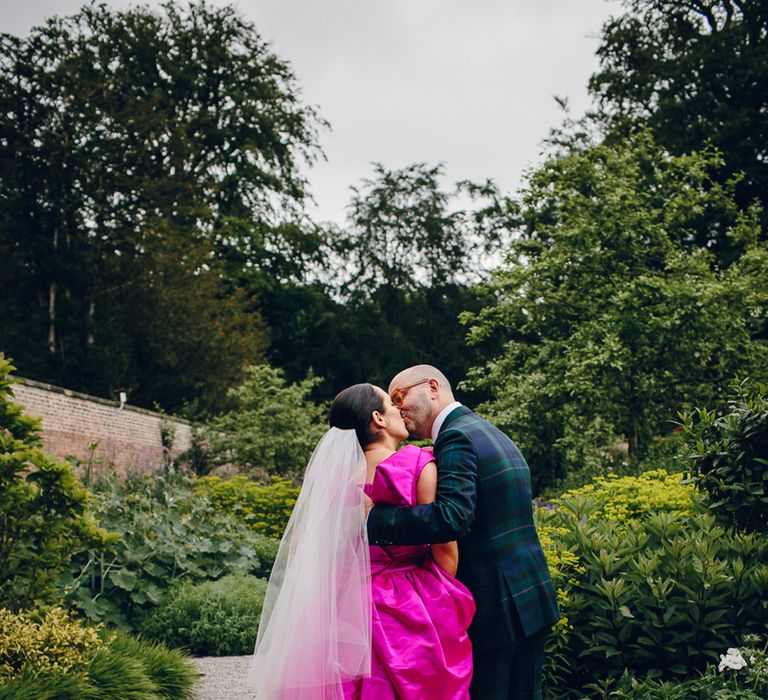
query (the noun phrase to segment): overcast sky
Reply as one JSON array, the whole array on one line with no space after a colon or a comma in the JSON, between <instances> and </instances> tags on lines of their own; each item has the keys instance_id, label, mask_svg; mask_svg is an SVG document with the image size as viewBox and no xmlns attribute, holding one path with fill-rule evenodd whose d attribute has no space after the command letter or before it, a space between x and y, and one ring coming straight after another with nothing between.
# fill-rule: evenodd
<instances>
[{"instance_id":1,"label":"overcast sky","mask_svg":"<svg viewBox=\"0 0 768 700\"><path fill-rule=\"evenodd\" d=\"M292 63L306 102L317 105L332 129L321 136L327 161L319 163L307 174L317 203L316 218L342 223L351 185L372 174L370 163L379 161L391 169L417 162L445 163L447 180L494 178L505 191L516 190L526 169L537 163L542 141L562 117L553 96L568 97L574 116L583 113L589 104L586 83L598 65L594 54L603 22L621 9L617 0L238 0L234 3L271 43L276 54ZM72 14L84 3L79 0L0 0L0 31L23 35L48 16ZM106 4L115 8L138 4L128 0L108 0Z\"/></svg>"}]
</instances>

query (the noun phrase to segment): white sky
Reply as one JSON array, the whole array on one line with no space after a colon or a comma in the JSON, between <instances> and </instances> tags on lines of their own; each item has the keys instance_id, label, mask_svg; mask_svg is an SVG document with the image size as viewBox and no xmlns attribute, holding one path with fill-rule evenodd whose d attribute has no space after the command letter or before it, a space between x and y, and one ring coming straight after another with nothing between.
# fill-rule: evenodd
<instances>
[{"instance_id":1,"label":"white sky","mask_svg":"<svg viewBox=\"0 0 768 700\"><path fill-rule=\"evenodd\" d=\"M315 104L333 129L320 139L327 158L308 173L311 190L317 203L315 218L342 223L350 186L373 173L370 163L377 161L392 169L418 162L445 163L448 183L461 179L495 179L505 192L518 188L524 171L537 162L542 140L562 118L553 96L567 97L574 116L582 114L589 104L586 83L599 64L594 54L601 26L608 17L622 10L616 0L293 0L236 0L235 5L253 23L279 56L292 64L306 103ZM0 31L23 35L48 16L72 14L84 3L80 0L0 0ZM137 4L128 0L108 0L107 5L117 8ZM223 5L223 0L208 0L213 5Z\"/></svg>"}]
</instances>

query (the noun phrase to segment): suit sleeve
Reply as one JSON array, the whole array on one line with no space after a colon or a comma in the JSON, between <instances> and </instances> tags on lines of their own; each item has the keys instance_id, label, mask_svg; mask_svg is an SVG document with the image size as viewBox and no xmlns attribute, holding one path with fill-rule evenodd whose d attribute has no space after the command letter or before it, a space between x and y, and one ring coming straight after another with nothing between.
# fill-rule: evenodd
<instances>
[{"instance_id":1,"label":"suit sleeve","mask_svg":"<svg viewBox=\"0 0 768 700\"><path fill-rule=\"evenodd\" d=\"M451 541L467 534L474 519L477 496L477 458L475 452L464 433L449 430L441 436L439 454L437 458L438 480L435 503L412 507L376 506L370 511L367 522L368 537L371 544L396 545L435 544Z\"/></svg>"}]
</instances>

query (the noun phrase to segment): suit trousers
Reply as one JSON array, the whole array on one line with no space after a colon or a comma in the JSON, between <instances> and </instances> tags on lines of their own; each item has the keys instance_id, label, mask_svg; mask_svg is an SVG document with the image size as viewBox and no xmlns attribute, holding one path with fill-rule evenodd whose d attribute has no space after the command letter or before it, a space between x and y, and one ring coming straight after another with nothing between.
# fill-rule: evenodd
<instances>
[{"instance_id":1,"label":"suit trousers","mask_svg":"<svg viewBox=\"0 0 768 700\"><path fill-rule=\"evenodd\" d=\"M470 694L471 700L541 700L542 694L541 681L545 644L550 628L544 628L533 635L497 649L475 651L473 656L474 668Z\"/></svg>"}]
</instances>

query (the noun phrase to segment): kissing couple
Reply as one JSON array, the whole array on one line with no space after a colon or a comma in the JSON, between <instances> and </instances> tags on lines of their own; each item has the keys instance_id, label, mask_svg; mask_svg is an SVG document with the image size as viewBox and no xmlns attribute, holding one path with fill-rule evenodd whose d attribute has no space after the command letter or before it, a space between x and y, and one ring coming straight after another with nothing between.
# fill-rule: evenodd
<instances>
[{"instance_id":1,"label":"kissing couple","mask_svg":"<svg viewBox=\"0 0 768 700\"><path fill-rule=\"evenodd\" d=\"M316 446L306 470L302 488L286 529L268 585L249 679L260 698L280 700L491 700L540 698L545 641L549 629L559 618L554 589L534 524L529 467L512 439L456 400L443 372L428 364L405 368L392 379L387 391L371 384L356 384L340 392L331 403L330 428ZM432 449L400 444L407 439L432 440Z\"/></svg>"}]
</instances>

